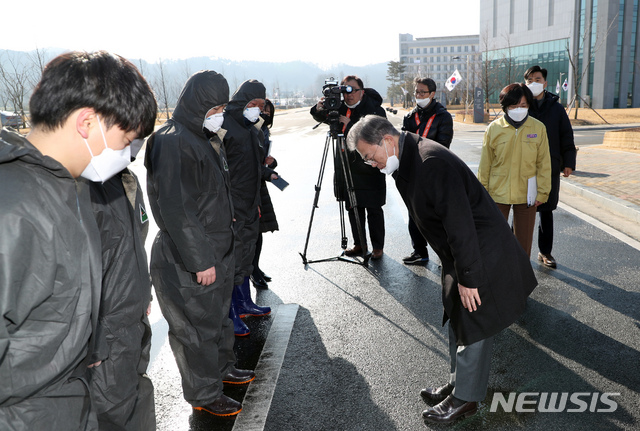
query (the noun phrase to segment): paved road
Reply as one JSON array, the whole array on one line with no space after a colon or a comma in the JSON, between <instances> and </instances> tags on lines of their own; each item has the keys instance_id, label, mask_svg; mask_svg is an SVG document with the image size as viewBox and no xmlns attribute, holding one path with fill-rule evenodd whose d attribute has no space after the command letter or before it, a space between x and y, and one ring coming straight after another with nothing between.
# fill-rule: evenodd
<instances>
[{"instance_id":1,"label":"paved road","mask_svg":"<svg viewBox=\"0 0 640 431\"><path fill-rule=\"evenodd\" d=\"M256 361L264 342L287 350L270 350L258 363L265 379L245 400L245 410L237 417L235 430L426 430L419 415L425 407L418 394L421 387L445 382L448 377L446 328L442 328L439 271L436 257L424 267L406 267L400 259L410 251L406 210L390 178L385 213L387 233L384 258L366 266L336 261L303 265L299 252L303 250L327 130L310 128L315 125L305 109L278 114L274 121L272 154L279 160L278 172L292 184L283 192L270 188L281 231L265 235L261 267L274 278L269 290L257 292L257 302L274 306L273 317L249 323L255 330L251 341L237 347L241 361ZM637 371L640 358L639 315L640 248L624 235L614 235L594 225L594 220L565 205L556 212L556 242L554 253L560 265L554 271L532 263L540 285L530 298L526 315L496 338L488 395L478 415L456 424L455 428L575 430L598 429L637 429L640 425L640 378ZM159 430L232 429L233 420L222 425L194 415L181 396L179 377L166 339L166 326L157 308L153 310L154 342L153 361L149 372L155 383ZM328 166L312 228L307 255L310 260L337 256L340 252L340 227L338 207L332 196L331 170ZM587 405L585 413L542 413L535 407L540 395L527 395L535 411L526 413L490 412L494 392L508 398L510 393L579 393L577 403L567 402L568 409ZM479 159L482 129L457 124L452 148L474 169ZM596 412L609 406L601 395L610 392L617 406L614 412ZM278 327L279 340L267 340L272 327ZM266 357L282 356L281 365L269 363ZM288 319L291 333L285 333Z\"/></svg>"}]
</instances>

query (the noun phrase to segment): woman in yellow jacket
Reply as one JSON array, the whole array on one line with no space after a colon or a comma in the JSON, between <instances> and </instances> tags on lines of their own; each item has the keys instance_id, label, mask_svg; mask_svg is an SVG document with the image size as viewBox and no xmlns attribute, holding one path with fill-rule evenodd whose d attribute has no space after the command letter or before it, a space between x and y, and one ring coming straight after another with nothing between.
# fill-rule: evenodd
<instances>
[{"instance_id":1,"label":"woman in yellow jacket","mask_svg":"<svg viewBox=\"0 0 640 431\"><path fill-rule=\"evenodd\" d=\"M547 201L551 187L551 165L548 141L544 124L528 115L528 109L533 101L533 95L526 85L521 83L507 85L500 93L499 100L505 115L490 124L484 134L482 153L477 177L497 204L507 221L513 207L513 230L517 239L526 252L530 255L533 238L537 206Z\"/></svg>"}]
</instances>

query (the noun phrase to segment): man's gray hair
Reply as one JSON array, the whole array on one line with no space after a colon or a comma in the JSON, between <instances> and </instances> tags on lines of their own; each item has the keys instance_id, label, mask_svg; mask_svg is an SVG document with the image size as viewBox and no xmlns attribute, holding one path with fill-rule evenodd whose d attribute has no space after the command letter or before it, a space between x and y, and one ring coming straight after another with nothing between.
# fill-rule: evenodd
<instances>
[{"instance_id":1,"label":"man's gray hair","mask_svg":"<svg viewBox=\"0 0 640 431\"><path fill-rule=\"evenodd\" d=\"M376 115L367 115L358 121L349 131L347 141L347 146L350 151L355 151L357 143L361 141L371 145L380 145L382 140L385 135L399 136L400 134L397 130L386 118Z\"/></svg>"}]
</instances>

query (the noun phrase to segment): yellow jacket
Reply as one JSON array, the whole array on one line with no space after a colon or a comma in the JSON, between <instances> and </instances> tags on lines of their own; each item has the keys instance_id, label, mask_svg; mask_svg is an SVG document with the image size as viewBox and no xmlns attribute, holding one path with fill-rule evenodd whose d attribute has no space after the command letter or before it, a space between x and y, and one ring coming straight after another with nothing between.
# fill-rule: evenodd
<instances>
[{"instance_id":1,"label":"yellow jacket","mask_svg":"<svg viewBox=\"0 0 640 431\"><path fill-rule=\"evenodd\" d=\"M520 204L527 203L527 193L528 179L537 176L537 194L536 201L547 202L551 187L551 166L549 146L546 129L543 123L529 116L523 125L518 130L509 124L503 116L493 121L487 128L484 135L481 159L478 171L478 178L497 204Z\"/></svg>"}]
</instances>

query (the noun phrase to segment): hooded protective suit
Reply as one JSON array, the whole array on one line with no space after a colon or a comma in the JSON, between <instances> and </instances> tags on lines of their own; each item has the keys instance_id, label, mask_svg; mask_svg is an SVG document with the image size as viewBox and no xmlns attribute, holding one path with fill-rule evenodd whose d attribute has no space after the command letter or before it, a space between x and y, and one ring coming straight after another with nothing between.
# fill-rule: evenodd
<instances>
[{"instance_id":1,"label":"hooded protective suit","mask_svg":"<svg viewBox=\"0 0 640 431\"><path fill-rule=\"evenodd\" d=\"M169 340L182 377L183 392L186 400L195 407L211 403L222 394L222 378L235 363L233 323L228 317L231 301L235 261L233 253L234 236L233 213L226 156L218 134L209 135L202 129L206 113L212 108L228 102L228 84L223 76L213 71L202 71L194 74L185 83L172 118L148 139L145 160L147 171L147 189L154 218L160 230L152 247L150 270L157 297L164 316L169 324ZM217 280L207 287L197 283L196 273L215 267Z\"/></svg>"},{"instance_id":2,"label":"hooded protective suit","mask_svg":"<svg viewBox=\"0 0 640 431\"><path fill-rule=\"evenodd\" d=\"M44 156L24 138L18 134L4 129L0 137L0 316L0 430L84 430L90 428L89 393L86 378L91 335L96 325L99 305L101 269L98 231L91 211L88 189L75 181L67 169L54 159Z\"/></svg>"},{"instance_id":3,"label":"hooded protective suit","mask_svg":"<svg viewBox=\"0 0 640 431\"><path fill-rule=\"evenodd\" d=\"M248 80L243 82L233 95L225 110L225 115L223 127L226 131L224 138L224 145L228 157L231 182L231 190L236 218L236 228L237 234L235 247L236 253L235 285L240 285L252 272L252 265L259 229L259 220L258 207L260 200L261 172L261 164L264 157L263 143L265 139L260 127L261 121L256 124L251 124L244 118L243 113L248 103L255 99L265 99L266 91L263 84L255 80Z\"/></svg>"},{"instance_id":4,"label":"hooded protective suit","mask_svg":"<svg viewBox=\"0 0 640 431\"><path fill-rule=\"evenodd\" d=\"M151 287L146 254L144 246L149 224L141 190L134 174L126 169L103 184L94 182L90 184L92 206L101 235L103 268L101 305L96 338L97 348L93 353L91 362L103 361L100 365L90 369L91 379L90 386L92 398L96 406L100 430L156 431L153 386L149 378L145 375L149 361L151 330L146 313L151 297Z\"/></svg>"}]
</instances>

